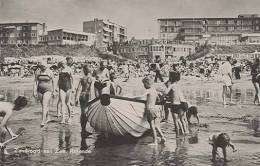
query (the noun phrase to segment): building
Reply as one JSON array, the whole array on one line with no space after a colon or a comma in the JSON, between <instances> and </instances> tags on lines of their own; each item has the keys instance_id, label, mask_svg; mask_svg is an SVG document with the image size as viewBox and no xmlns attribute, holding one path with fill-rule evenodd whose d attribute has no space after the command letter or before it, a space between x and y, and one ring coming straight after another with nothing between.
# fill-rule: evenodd
<instances>
[{"instance_id":1,"label":"building","mask_svg":"<svg viewBox=\"0 0 260 166\"><path fill-rule=\"evenodd\" d=\"M140 60L144 61L145 60L151 61L159 57L163 60L175 61L179 60L181 56L185 57L194 53L195 53L195 46L190 44L182 44L170 41L154 39L150 39L138 40L135 39L130 41L126 44L121 45L119 49L119 52L121 56L129 58L131 57Z\"/></svg>"},{"instance_id":2,"label":"building","mask_svg":"<svg viewBox=\"0 0 260 166\"><path fill-rule=\"evenodd\" d=\"M90 33L79 32L71 31L63 29L58 29L54 30L48 31L48 35L47 41L48 45L69 45L82 44L90 46L94 45L96 41L96 34ZM46 41L46 36L42 39Z\"/></svg>"},{"instance_id":3,"label":"building","mask_svg":"<svg viewBox=\"0 0 260 166\"><path fill-rule=\"evenodd\" d=\"M258 14L252 14L248 15L240 15L235 18L166 18L158 19L159 33L159 39L166 40L178 40L188 42L205 43L207 42L211 44L218 45L231 45L240 44L243 37L245 37L245 34L260 34L260 18ZM255 40L253 36L250 36L251 40ZM258 40L259 36L255 36L256 40Z\"/></svg>"},{"instance_id":4,"label":"building","mask_svg":"<svg viewBox=\"0 0 260 166\"><path fill-rule=\"evenodd\" d=\"M97 19L93 19L95 20L87 21L83 22L83 31L87 33L92 33L96 34L97 41L96 43L96 47L102 49L102 47L105 51L107 47L114 42L123 42L127 40L127 28L125 27L112 22L109 20Z\"/></svg>"},{"instance_id":5,"label":"building","mask_svg":"<svg viewBox=\"0 0 260 166\"><path fill-rule=\"evenodd\" d=\"M28 22L29 23L0 23L0 44L2 45L19 44L32 45L39 44L41 36L46 35L46 31L47 27L46 27L45 23Z\"/></svg>"}]
</instances>

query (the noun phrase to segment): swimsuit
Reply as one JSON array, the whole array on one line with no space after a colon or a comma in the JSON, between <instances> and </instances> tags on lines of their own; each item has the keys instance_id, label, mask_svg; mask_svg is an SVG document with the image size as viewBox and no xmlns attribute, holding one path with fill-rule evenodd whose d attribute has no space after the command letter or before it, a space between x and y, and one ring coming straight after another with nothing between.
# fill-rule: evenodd
<instances>
[{"instance_id":1,"label":"swimsuit","mask_svg":"<svg viewBox=\"0 0 260 166\"><path fill-rule=\"evenodd\" d=\"M87 78L82 78L80 81L82 88L82 89L79 99L81 108L87 107L86 106L87 104L90 99L90 94L91 86L92 82L88 82L88 79L92 79L89 77L85 77Z\"/></svg>"},{"instance_id":2,"label":"swimsuit","mask_svg":"<svg viewBox=\"0 0 260 166\"><path fill-rule=\"evenodd\" d=\"M39 82L37 88L37 92L41 93L42 94L43 94L48 91L52 91L51 77L48 75L38 75L37 78Z\"/></svg>"},{"instance_id":3,"label":"swimsuit","mask_svg":"<svg viewBox=\"0 0 260 166\"><path fill-rule=\"evenodd\" d=\"M59 86L59 89L61 89L65 92L66 92L70 89L72 88L71 81L71 77L69 73L67 72L61 72L59 75L59 82L58 80L59 84L58 82Z\"/></svg>"}]
</instances>

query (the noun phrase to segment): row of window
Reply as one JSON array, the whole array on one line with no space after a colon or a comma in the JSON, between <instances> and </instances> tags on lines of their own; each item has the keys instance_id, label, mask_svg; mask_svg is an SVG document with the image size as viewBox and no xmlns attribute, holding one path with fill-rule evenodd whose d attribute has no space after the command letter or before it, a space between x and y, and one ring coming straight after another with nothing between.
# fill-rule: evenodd
<instances>
[{"instance_id":1,"label":"row of window","mask_svg":"<svg viewBox=\"0 0 260 166\"><path fill-rule=\"evenodd\" d=\"M189 20L161 20L160 23L161 26L175 26L192 25L192 24L199 25L203 24L214 25L225 25L227 24L232 25L236 24L237 25L248 25L259 24L260 22L260 20L259 19L251 20L246 19L244 20L238 19L236 20L232 19L230 20L226 19L222 19L206 20L193 20L192 18Z\"/></svg>"},{"instance_id":2,"label":"row of window","mask_svg":"<svg viewBox=\"0 0 260 166\"><path fill-rule=\"evenodd\" d=\"M168 46L164 48L164 46L150 46L149 49L146 47L130 48L124 48L120 49L121 54L122 53L137 52L147 52L148 50L151 51L162 51L166 50L168 52L190 52L193 50L190 48L180 47L176 47Z\"/></svg>"},{"instance_id":3,"label":"row of window","mask_svg":"<svg viewBox=\"0 0 260 166\"><path fill-rule=\"evenodd\" d=\"M88 41L88 36L83 37L81 38L69 37L63 36L63 40L79 41ZM61 40L61 36L48 36L48 40Z\"/></svg>"},{"instance_id":4,"label":"row of window","mask_svg":"<svg viewBox=\"0 0 260 166\"><path fill-rule=\"evenodd\" d=\"M0 37L37 37L37 34L35 33L0 33Z\"/></svg>"},{"instance_id":5,"label":"row of window","mask_svg":"<svg viewBox=\"0 0 260 166\"><path fill-rule=\"evenodd\" d=\"M210 26L208 27L207 27L207 31L210 32L232 31L236 30L241 31L245 31L252 30L252 31L254 30L252 26L236 26L220 27L214 27ZM181 27L165 26L161 26L160 31L162 33L178 33L182 29ZM185 34L186 33L197 32L205 32L206 28L206 27L201 27L203 28L196 28L184 29ZM259 31L260 30L260 26L255 26L255 30Z\"/></svg>"},{"instance_id":6,"label":"row of window","mask_svg":"<svg viewBox=\"0 0 260 166\"><path fill-rule=\"evenodd\" d=\"M0 44L28 44L33 43L31 44L36 44L36 42L35 41L27 40L20 40L14 41L16 40L8 40L10 41L6 40L0 40Z\"/></svg>"}]
</instances>

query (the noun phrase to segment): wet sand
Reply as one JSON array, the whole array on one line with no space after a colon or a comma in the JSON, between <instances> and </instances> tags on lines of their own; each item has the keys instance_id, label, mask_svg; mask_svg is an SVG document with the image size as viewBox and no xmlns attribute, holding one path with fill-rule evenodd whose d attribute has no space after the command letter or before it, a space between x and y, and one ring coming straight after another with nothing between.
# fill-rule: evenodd
<instances>
[{"instance_id":1,"label":"wet sand","mask_svg":"<svg viewBox=\"0 0 260 166\"><path fill-rule=\"evenodd\" d=\"M260 165L260 137L255 137L253 130L248 128L248 121L254 117L260 116L260 107L253 105L254 89L247 77L242 80L235 81L234 88L234 100L237 104L224 107L221 102L221 84L216 80L205 81L197 80L183 79L184 92L191 103L198 106L201 124L208 124L201 127L195 126L191 128L192 133L188 136L176 139L173 123L163 123L162 127L167 139L166 145L159 145L157 148L146 145L152 141L151 134L148 133L143 137L139 139L127 140L111 140L99 138L96 134L86 139L81 139L79 119L80 107L73 107L77 113L73 118L72 125L62 125L58 123L61 120L56 117L56 99L51 103L50 112L52 121L45 128L40 128L41 110L39 103L32 98L29 106L23 112L15 113L10 122L11 126L15 132L20 127L26 128L26 133L21 137L9 144L7 148L10 155L1 158L1 165L97 165L115 166L128 165L188 165L192 166L196 165L200 166L207 165L239 165L243 166L248 165ZM238 151L234 153L228 148L228 157L232 159L232 162L225 163L221 160L215 163L211 163L211 147L208 143L208 136L220 132L225 132L229 134ZM6 94L6 100L11 101L18 95L24 95L30 97L32 94L32 79L0 78L0 94ZM124 94L139 95L144 92L140 79L133 79L126 83L119 80L125 90ZM161 87L160 83L155 86ZM222 157L220 149L219 152Z\"/></svg>"}]
</instances>

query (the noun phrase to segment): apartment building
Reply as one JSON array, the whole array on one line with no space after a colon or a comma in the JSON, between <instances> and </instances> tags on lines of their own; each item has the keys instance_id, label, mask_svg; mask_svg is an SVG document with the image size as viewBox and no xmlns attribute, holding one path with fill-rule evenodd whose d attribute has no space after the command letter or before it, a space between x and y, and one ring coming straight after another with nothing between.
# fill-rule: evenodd
<instances>
[{"instance_id":1,"label":"apartment building","mask_svg":"<svg viewBox=\"0 0 260 166\"><path fill-rule=\"evenodd\" d=\"M47 27L46 27L45 23L28 22L29 23L0 23L0 45L17 44L33 45L41 43L40 42L41 36L46 35L46 31Z\"/></svg>"},{"instance_id":2,"label":"apartment building","mask_svg":"<svg viewBox=\"0 0 260 166\"><path fill-rule=\"evenodd\" d=\"M96 19L89 21L87 21L83 22L83 32L96 34L97 41L96 42L96 47L102 49L106 50L107 46L113 43L114 42L123 42L127 40L127 28L118 24L114 23L109 20L97 19L96 17Z\"/></svg>"},{"instance_id":3,"label":"apartment building","mask_svg":"<svg viewBox=\"0 0 260 166\"><path fill-rule=\"evenodd\" d=\"M72 31L63 29L58 29L54 30L48 31L48 37L47 41L48 45L71 45L82 44L90 46L94 45L96 41L96 35L92 33L88 33Z\"/></svg>"},{"instance_id":4,"label":"apartment building","mask_svg":"<svg viewBox=\"0 0 260 166\"><path fill-rule=\"evenodd\" d=\"M246 15L238 15L238 17L232 18L164 18L158 19L159 33L159 39L166 40L178 40L188 42L204 43L207 42L211 44L218 45L230 45L241 44L246 37L246 35L249 35L250 41L254 40L254 34L260 34L260 18L258 14L250 14ZM256 38L260 38L257 35Z\"/></svg>"},{"instance_id":5,"label":"apartment building","mask_svg":"<svg viewBox=\"0 0 260 166\"><path fill-rule=\"evenodd\" d=\"M124 44L119 47L119 54L125 57L132 57L141 60L146 60L151 61L159 57L163 60L174 61L179 60L181 56L185 57L194 53L195 53L195 46L190 44L183 44L166 41L167 40L150 39L136 40L136 39L128 42L128 44Z\"/></svg>"}]
</instances>

